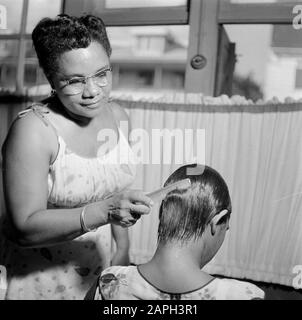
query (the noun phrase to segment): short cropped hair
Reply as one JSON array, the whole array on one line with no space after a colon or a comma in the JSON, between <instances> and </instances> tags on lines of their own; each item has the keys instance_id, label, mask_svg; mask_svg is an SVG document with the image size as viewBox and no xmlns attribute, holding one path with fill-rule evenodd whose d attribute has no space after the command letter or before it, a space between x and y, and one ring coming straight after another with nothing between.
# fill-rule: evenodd
<instances>
[{"instance_id":1,"label":"short cropped hair","mask_svg":"<svg viewBox=\"0 0 302 320\"><path fill-rule=\"evenodd\" d=\"M92 41L96 41L101 44L109 57L110 57L112 50L107 34L105 25L101 18L91 15L87 15L80 17L75 17L64 14L59 14L55 19L48 18L44 18L37 24L32 33L32 37L33 43L40 65L48 79L57 72L57 62L60 55L73 49L86 48L90 45Z\"/></svg>"},{"instance_id":2,"label":"short cropped hair","mask_svg":"<svg viewBox=\"0 0 302 320\"><path fill-rule=\"evenodd\" d=\"M207 225L212 219L217 214L225 209L229 212L221 223L226 221L230 216L232 208L231 201L227 184L218 172L209 166L196 166L196 164L192 164L183 166L176 170L165 182L165 186L188 177L191 182L191 186L186 189L177 189L167 194L160 207L159 216L158 241L164 243L176 241L184 242L201 237ZM192 168L203 173L195 175L188 174Z\"/></svg>"}]
</instances>

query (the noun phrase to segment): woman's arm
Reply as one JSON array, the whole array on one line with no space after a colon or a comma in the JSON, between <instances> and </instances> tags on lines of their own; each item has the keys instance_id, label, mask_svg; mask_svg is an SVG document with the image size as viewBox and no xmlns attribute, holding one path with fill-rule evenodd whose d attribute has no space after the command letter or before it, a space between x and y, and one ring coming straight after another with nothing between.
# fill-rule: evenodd
<instances>
[{"instance_id":1,"label":"woman's arm","mask_svg":"<svg viewBox=\"0 0 302 320\"><path fill-rule=\"evenodd\" d=\"M54 133L47 127L33 114L28 114L27 116L14 122L7 137L3 151L3 175L4 189L6 204L13 231L11 235L13 239L21 246L31 246L51 244L72 239L78 236L82 233L79 221L82 208L72 209L47 209L48 185L48 175L50 163L58 148L57 139ZM94 222L101 225L107 223L107 218L106 213L100 211L95 217Z\"/></svg>"},{"instance_id":2,"label":"woman's arm","mask_svg":"<svg viewBox=\"0 0 302 320\"><path fill-rule=\"evenodd\" d=\"M112 259L111 264L112 265L125 265L125 266L129 265L130 261L129 256L129 239L128 230L127 228L123 228L119 226L115 225L111 225L112 229L113 238L114 238L116 245L116 251Z\"/></svg>"},{"instance_id":3,"label":"woman's arm","mask_svg":"<svg viewBox=\"0 0 302 320\"><path fill-rule=\"evenodd\" d=\"M129 237L127 229L123 229L117 226L112 225L112 231L113 237L116 243L117 248L110 265L129 265L130 261L129 254ZM124 109L118 104L114 102L110 104L117 122L119 124L120 128L123 132L124 136L128 139L129 145L131 145L131 141L129 139L131 132L131 123L128 115ZM127 129L127 131L124 130Z\"/></svg>"},{"instance_id":4,"label":"woman's arm","mask_svg":"<svg viewBox=\"0 0 302 320\"><path fill-rule=\"evenodd\" d=\"M80 215L83 208L67 209L47 209L48 185L48 176L49 166L57 150L57 139L51 130L47 127L35 116L31 114L14 123L7 137L3 154L3 177L6 205L12 228L11 237L19 246L30 247L50 245L65 241L71 240L83 233L80 223ZM97 227L108 223L123 224L124 220L129 220L130 211L137 211L141 214L148 213L150 199L139 192L130 191L125 194L121 193L108 199L87 206L85 218L86 224L89 228ZM114 211L114 218L108 218L108 211ZM135 205L137 198L146 205Z\"/></svg>"}]
</instances>

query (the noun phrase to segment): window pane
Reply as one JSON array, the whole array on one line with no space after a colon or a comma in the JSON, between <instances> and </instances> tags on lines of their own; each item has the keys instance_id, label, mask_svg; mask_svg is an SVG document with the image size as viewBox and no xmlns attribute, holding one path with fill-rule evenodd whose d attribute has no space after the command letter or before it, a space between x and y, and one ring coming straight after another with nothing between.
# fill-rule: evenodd
<instances>
[{"instance_id":1,"label":"window pane","mask_svg":"<svg viewBox=\"0 0 302 320\"><path fill-rule=\"evenodd\" d=\"M15 89L16 75L16 70L18 50L18 41L16 40L0 40L0 76L0 85L1 89L8 89L13 90Z\"/></svg>"},{"instance_id":2,"label":"window pane","mask_svg":"<svg viewBox=\"0 0 302 320\"><path fill-rule=\"evenodd\" d=\"M16 40L0 40L0 59L1 63L4 63L8 61L11 62L15 62L15 60L18 55L18 41Z\"/></svg>"},{"instance_id":3,"label":"window pane","mask_svg":"<svg viewBox=\"0 0 302 320\"><path fill-rule=\"evenodd\" d=\"M29 95L34 96L47 96L50 92L51 88L42 70L39 66L38 60L34 49L31 40L26 40L26 55L25 64L24 81L24 85L28 90Z\"/></svg>"},{"instance_id":4,"label":"window pane","mask_svg":"<svg viewBox=\"0 0 302 320\"><path fill-rule=\"evenodd\" d=\"M46 17L54 17L58 14L61 13L62 1L63 0L54 0L50 1L46 0L30 0L29 3L28 13L27 20L26 33L31 33L36 24L43 18Z\"/></svg>"},{"instance_id":5,"label":"window pane","mask_svg":"<svg viewBox=\"0 0 302 320\"><path fill-rule=\"evenodd\" d=\"M149 88L155 90L179 89L183 88L184 76L186 66L189 26L151 26L149 27L115 27L107 28L112 47L112 51L111 62L113 66L113 89L119 90L124 89L136 89L136 90Z\"/></svg>"},{"instance_id":6,"label":"window pane","mask_svg":"<svg viewBox=\"0 0 302 320\"><path fill-rule=\"evenodd\" d=\"M5 7L6 9L7 15L6 19L7 23L7 29L4 29L0 28L0 34L9 34L18 33L20 32L21 20L22 12L23 0L1 0L1 5Z\"/></svg>"},{"instance_id":7,"label":"window pane","mask_svg":"<svg viewBox=\"0 0 302 320\"><path fill-rule=\"evenodd\" d=\"M35 50L33 46L32 40L26 40L26 52L25 54L26 58L35 58L37 61L37 56Z\"/></svg>"},{"instance_id":8,"label":"window pane","mask_svg":"<svg viewBox=\"0 0 302 320\"><path fill-rule=\"evenodd\" d=\"M36 85L37 79L37 66L33 64L26 64L25 67L24 81L24 85L27 87L29 86Z\"/></svg>"},{"instance_id":9,"label":"window pane","mask_svg":"<svg viewBox=\"0 0 302 320\"><path fill-rule=\"evenodd\" d=\"M236 44L236 55L237 55L233 85L233 94L241 94L254 100L259 98L270 99L275 96L280 100L284 100L287 97L298 99L302 98L302 90L295 84L300 84L300 80L296 78L300 76L300 72L296 70L302 70L302 33L295 29L290 25L226 25L226 30L230 40Z\"/></svg>"},{"instance_id":10,"label":"window pane","mask_svg":"<svg viewBox=\"0 0 302 320\"><path fill-rule=\"evenodd\" d=\"M11 91L15 91L16 77L16 64L12 64L7 62L8 63L1 64L0 71L1 72L0 77L0 90L3 90L8 89Z\"/></svg>"},{"instance_id":11,"label":"window pane","mask_svg":"<svg viewBox=\"0 0 302 320\"><path fill-rule=\"evenodd\" d=\"M129 68L125 68L121 67L119 73L119 88L137 88L135 87L143 88L151 88L153 87L154 79L154 70L149 69L144 69L140 70Z\"/></svg>"},{"instance_id":12,"label":"window pane","mask_svg":"<svg viewBox=\"0 0 302 320\"><path fill-rule=\"evenodd\" d=\"M149 7L156 7L177 6L187 5L187 0L152 0L154 1L146 0L126 0L128 1L122 0L106 0L105 4L106 8L118 8Z\"/></svg>"},{"instance_id":13,"label":"window pane","mask_svg":"<svg viewBox=\"0 0 302 320\"><path fill-rule=\"evenodd\" d=\"M163 70L162 85L163 89L170 89L179 90L184 89L185 72L184 71L170 70Z\"/></svg>"}]
</instances>

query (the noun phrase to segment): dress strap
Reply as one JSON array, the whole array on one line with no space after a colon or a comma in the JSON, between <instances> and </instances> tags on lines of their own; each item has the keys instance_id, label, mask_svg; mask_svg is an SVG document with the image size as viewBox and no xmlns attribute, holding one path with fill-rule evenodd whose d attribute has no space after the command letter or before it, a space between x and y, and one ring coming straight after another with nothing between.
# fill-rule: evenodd
<instances>
[{"instance_id":1,"label":"dress strap","mask_svg":"<svg viewBox=\"0 0 302 320\"><path fill-rule=\"evenodd\" d=\"M49 121L45 115L50 113L45 107L43 104L39 103L35 103L28 108L18 113L18 118L20 118L24 117L31 112L33 112L47 127L50 126L54 131L57 137L59 136L58 133L58 132L54 125Z\"/></svg>"},{"instance_id":2,"label":"dress strap","mask_svg":"<svg viewBox=\"0 0 302 320\"><path fill-rule=\"evenodd\" d=\"M125 140L126 140L129 145L128 138L124 133L121 127L120 128L120 124L117 119L114 111L113 110L112 106L109 102L108 108L109 109L112 116L114 122L116 126L119 136L119 138L121 137ZM109 101L110 102L114 99L110 99Z\"/></svg>"}]
</instances>

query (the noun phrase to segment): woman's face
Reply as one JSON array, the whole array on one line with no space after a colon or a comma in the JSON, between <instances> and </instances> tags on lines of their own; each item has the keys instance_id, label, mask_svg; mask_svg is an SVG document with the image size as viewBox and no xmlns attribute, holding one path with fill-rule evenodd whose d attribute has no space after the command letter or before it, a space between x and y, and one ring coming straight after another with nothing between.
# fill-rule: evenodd
<instances>
[{"instance_id":1,"label":"woman's face","mask_svg":"<svg viewBox=\"0 0 302 320\"><path fill-rule=\"evenodd\" d=\"M73 114L87 118L92 118L98 115L103 106L107 103L112 85L112 76L110 70L104 73L100 72L101 76L90 77L100 71L105 70L110 67L110 62L106 52L101 44L94 41L86 48L73 49L61 55L58 62L58 71L52 79L53 85L60 100L67 110ZM89 77L89 78L83 81L83 77Z\"/></svg>"}]
</instances>

